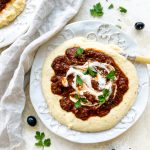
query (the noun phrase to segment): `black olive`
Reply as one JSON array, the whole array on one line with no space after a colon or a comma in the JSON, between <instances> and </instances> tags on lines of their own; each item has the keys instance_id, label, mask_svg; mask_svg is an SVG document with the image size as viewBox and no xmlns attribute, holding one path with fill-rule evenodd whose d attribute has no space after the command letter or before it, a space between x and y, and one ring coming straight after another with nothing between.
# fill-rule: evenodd
<instances>
[{"instance_id":1,"label":"black olive","mask_svg":"<svg viewBox=\"0 0 150 150\"><path fill-rule=\"evenodd\" d=\"M35 126L37 122L36 118L33 116L29 116L28 115L27 122L30 126Z\"/></svg>"},{"instance_id":2,"label":"black olive","mask_svg":"<svg viewBox=\"0 0 150 150\"><path fill-rule=\"evenodd\" d=\"M145 26L146 25L142 22L136 22L135 24L135 28L138 30L142 30Z\"/></svg>"}]
</instances>

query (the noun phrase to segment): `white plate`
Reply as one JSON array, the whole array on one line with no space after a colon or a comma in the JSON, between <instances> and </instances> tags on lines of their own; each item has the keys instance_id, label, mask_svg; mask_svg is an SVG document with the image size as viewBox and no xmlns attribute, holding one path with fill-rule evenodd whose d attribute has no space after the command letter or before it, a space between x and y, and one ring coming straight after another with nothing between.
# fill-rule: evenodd
<instances>
[{"instance_id":1,"label":"white plate","mask_svg":"<svg viewBox=\"0 0 150 150\"><path fill-rule=\"evenodd\" d=\"M35 9L36 11L37 6L41 5L40 4L39 0L26 0L26 6L22 13L11 23L7 26L0 29L0 48L2 48L12 43L21 35L26 32L32 19L35 14Z\"/></svg>"},{"instance_id":2,"label":"white plate","mask_svg":"<svg viewBox=\"0 0 150 150\"><path fill-rule=\"evenodd\" d=\"M149 82L147 66L142 64L135 64L138 73L139 81L139 86L137 99L135 103L131 109L125 117L113 128L109 130L101 132L93 133L87 133L79 132L72 130L68 129L66 126L62 125L49 114L49 111L41 90L41 72L43 63L49 52L66 40L78 36L82 36L92 40L96 40L100 42L108 44L113 43L117 44L124 49L127 53L134 54L137 49L135 42L122 32L116 27L109 24L97 21L82 21L67 25L63 30L63 31L58 34L52 39L42 46L38 51L35 58L32 68L31 72L30 85L30 95L32 103L38 115L47 128L54 133L66 139L74 142L83 143L90 143L103 142L114 138L125 132L128 129L137 121L143 112L147 103L148 99L149 89Z\"/></svg>"}]
</instances>

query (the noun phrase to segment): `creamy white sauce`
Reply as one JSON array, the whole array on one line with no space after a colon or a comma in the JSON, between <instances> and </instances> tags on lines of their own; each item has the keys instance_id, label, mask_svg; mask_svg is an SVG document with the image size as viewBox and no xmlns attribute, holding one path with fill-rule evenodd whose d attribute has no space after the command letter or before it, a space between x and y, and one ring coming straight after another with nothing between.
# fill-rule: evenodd
<instances>
[{"instance_id":1,"label":"creamy white sauce","mask_svg":"<svg viewBox=\"0 0 150 150\"><path fill-rule=\"evenodd\" d=\"M108 99L112 92L112 85L114 81L115 80L110 80L106 82L106 78L105 75L102 74L101 71L100 71L95 68L97 67L104 68L102 69L106 70L108 74L110 71L115 70L113 66L109 65L111 64L101 63L96 61L94 62L87 62L83 65L74 66L70 66L69 70L67 72L66 77L63 78L62 83L66 88L68 85L67 77L72 74L73 74L74 78L72 83L72 87L75 89L75 93L81 96L83 96L84 92L88 92L93 95L97 97L96 98L98 101L98 96L103 95L103 93L102 91L98 91L93 88L92 85L91 81L94 80L98 82L99 89L104 89L104 88L109 90L109 96L106 98ZM97 71L97 76L94 78L89 75L82 74L88 69L86 68L91 67L96 71ZM78 74L83 81L83 86L80 88L79 89L76 85L76 78ZM85 104L86 103L80 103L83 105L87 105L89 106L93 105L89 101ZM70 96L70 99L74 102L78 101L74 98ZM116 89L115 87L115 93L113 94L116 94ZM115 79L116 81L116 78Z\"/></svg>"}]
</instances>

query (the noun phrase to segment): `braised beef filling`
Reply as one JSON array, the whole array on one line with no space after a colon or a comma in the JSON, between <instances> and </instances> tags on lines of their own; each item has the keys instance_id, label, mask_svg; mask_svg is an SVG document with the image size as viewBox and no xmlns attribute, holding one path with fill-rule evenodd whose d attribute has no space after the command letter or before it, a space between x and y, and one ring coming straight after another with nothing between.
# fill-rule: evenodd
<instances>
[{"instance_id":1,"label":"braised beef filling","mask_svg":"<svg viewBox=\"0 0 150 150\"><path fill-rule=\"evenodd\" d=\"M86 121L89 117L96 116L102 117L108 114L112 108L118 105L123 99L124 94L128 91L128 79L115 62L111 57L107 55L102 52L99 52L93 49L89 49L83 50L82 48L74 47L75 48L70 48L66 50L65 55L56 57L52 63L52 67L55 73L51 80L52 84L51 85L51 90L53 94L61 95L60 104L61 108L66 111L74 113L76 117Z\"/></svg>"},{"instance_id":2,"label":"braised beef filling","mask_svg":"<svg viewBox=\"0 0 150 150\"><path fill-rule=\"evenodd\" d=\"M0 0L0 11L1 11L6 7L7 3L11 1L12 0Z\"/></svg>"}]
</instances>

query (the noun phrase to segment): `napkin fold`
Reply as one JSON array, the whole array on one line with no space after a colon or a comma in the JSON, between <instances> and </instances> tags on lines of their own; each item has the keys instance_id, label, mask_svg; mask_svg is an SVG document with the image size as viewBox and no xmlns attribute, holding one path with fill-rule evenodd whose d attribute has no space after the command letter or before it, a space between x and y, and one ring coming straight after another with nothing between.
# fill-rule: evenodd
<instances>
[{"instance_id":1,"label":"napkin fold","mask_svg":"<svg viewBox=\"0 0 150 150\"><path fill-rule=\"evenodd\" d=\"M37 8L36 13L32 21L28 30L25 34L21 36L7 49L1 53L0 58L0 150L21 150L21 145L23 144L22 133L22 124L21 126L22 118L22 113L25 105L25 101L24 84L25 74L30 70L36 52L39 46L43 44L51 38L63 28L72 17L76 15L83 1L84 0L42 0L40 5L41 6Z\"/></svg>"}]
</instances>

